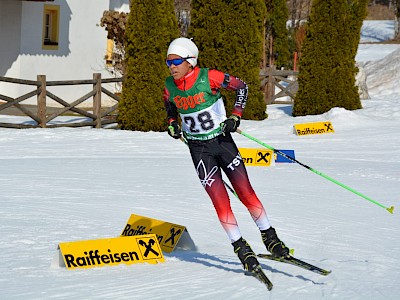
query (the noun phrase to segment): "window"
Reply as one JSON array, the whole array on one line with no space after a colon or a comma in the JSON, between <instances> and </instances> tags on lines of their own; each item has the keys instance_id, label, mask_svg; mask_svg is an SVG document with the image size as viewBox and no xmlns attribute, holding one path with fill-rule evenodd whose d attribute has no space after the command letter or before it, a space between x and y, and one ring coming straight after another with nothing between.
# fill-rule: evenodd
<instances>
[{"instance_id":1,"label":"window","mask_svg":"<svg viewBox=\"0 0 400 300\"><path fill-rule=\"evenodd\" d=\"M59 25L60 9L58 5L44 5L43 25L43 29L42 48L45 50L57 50L59 42Z\"/></svg>"},{"instance_id":2,"label":"window","mask_svg":"<svg viewBox=\"0 0 400 300\"><path fill-rule=\"evenodd\" d=\"M106 63L107 66L111 66L113 63L113 59L114 45L114 41L112 39L108 39L107 42L107 48L105 57Z\"/></svg>"}]
</instances>

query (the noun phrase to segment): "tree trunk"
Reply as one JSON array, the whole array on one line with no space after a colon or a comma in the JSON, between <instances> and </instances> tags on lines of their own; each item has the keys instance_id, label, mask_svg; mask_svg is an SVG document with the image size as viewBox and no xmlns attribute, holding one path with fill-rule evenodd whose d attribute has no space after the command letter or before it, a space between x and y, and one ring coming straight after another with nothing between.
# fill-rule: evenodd
<instances>
[{"instance_id":1,"label":"tree trunk","mask_svg":"<svg viewBox=\"0 0 400 300\"><path fill-rule=\"evenodd\" d=\"M297 20L296 19L297 16L296 11L298 10L296 6L297 6L296 0L292 0L291 13L291 28L295 28Z\"/></svg>"},{"instance_id":2,"label":"tree trunk","mask_svg":"<svg viewBox=\"0 0 400 300\"><path fill-rule=\"evenodd\" d=\"M394 2L395 8L395 39L400 39L400 0L395 0L395 4Z\"/></svg>"}]
</instances>

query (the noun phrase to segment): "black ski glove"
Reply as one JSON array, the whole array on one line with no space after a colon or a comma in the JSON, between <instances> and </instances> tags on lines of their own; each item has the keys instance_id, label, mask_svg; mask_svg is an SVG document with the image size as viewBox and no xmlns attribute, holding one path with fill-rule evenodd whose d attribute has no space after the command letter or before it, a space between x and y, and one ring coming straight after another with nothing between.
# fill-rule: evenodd
<instances>
[{"instance_id":1,"label":"black ski glove","mask_svg":"<svg viewBox=\"0 0 400 300\"><path fill-rule=\"evenodd\" d=\"M238 127L239 127L240 123L240 117L235 115L232 115L219 125L221 126L221 129L224 134L230 132L235 132Z\"/></svg>"},{"instance_id":2,"label":"black ski glove","mask_svg":"<svg viewBox=\"0 0 400 300\"><path fill-rule=\"evenodd\" d=\"M179 139L181 136L181 130L179 125L177 121L172 121L169 126L168 129L168 134L175 139Z\"/></svg>"}]
</instances>

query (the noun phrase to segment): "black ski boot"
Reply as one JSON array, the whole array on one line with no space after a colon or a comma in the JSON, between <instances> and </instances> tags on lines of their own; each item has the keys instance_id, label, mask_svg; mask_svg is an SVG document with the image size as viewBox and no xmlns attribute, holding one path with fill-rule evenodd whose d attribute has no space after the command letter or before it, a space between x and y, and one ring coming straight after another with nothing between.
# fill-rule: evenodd
<instances>
[{"instance_id":1,"label":"black ski boot","mask_svg":"<svg viewBox=\"0 0 400 300\"><path fill-rule=\"evenodd\" d=\"M289 256L289 248L285 246L285 245L278 237L274 228L270 227L269 229L261 231L262 240L266 247L269 252L274 256L280 258Z\"/></svg>"},{"instance_id":2,"label":"black ski boot","mask_svg":"<svg viewBox=\"0 0 400 300\"><path fill-rule=\"evenodd\" d=\"M234 252L236 253L242 264L245 270L245 271L252 272L258 268L259 264L255 254L248 243L242 238L239 239L239 240L233 243L232 244L234 248Z\"/></svg>"}]
</instances>

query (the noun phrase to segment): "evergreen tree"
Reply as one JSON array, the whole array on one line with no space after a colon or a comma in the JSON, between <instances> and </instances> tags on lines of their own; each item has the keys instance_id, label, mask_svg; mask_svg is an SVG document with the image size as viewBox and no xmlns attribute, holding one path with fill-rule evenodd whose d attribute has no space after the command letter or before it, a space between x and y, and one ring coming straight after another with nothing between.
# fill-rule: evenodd
<instances>
[{"instance_id":1,"label":"evergreen tree","mask_svg":"<svg viewBox=\"0 0 400 300\"><path fill-rule=\"evenodd\" d=\"M357 53L358 47L360 40L361 29L363 22L366 18L368 14L368 4L369 0L353 0L351 1L347 1L348 5L347 9L348 9L348 18L350 25L348 29L345 33L349 36L349 40L351 41L351 45L349 48L350 54L355 63L355 57ZM358 72L358 70L355 71Z\"/></svg>"},{"instance_id":2,"label":"evergreen tree","mask_svg":"<svg viewBox=\"0 0 400 300\"><path fill-rule=\"evenodd\" d=\"M261 120L266 117L265 112L266 108L260 88L259 73L260 64L262 53L262 30L263 22L266 12L264 0L217 0L213 1L199 0L192 0L191 23L189 30L189 37L193 37L195 42L199 49L199 65L202 67L214 68L239 77L249 85L249 96L244 114L244 119ZM226 101L228 115L233 107L234 96L232 92L221 90Z\"/></svg>"},{"instance_id":3,"label":"evergreen tree","mask_svg":"<svg viewBox=\"0 0 400 300\"><path fill-rule=\"evenodd\" d=\"M290 58L288 32L286 24L289 16L288 11L287 5L285 0L266 0L267 13L266 24L266 34L267 42L266 40L267 50L270 46L269 39L272 36L273 45L272 43L272 54L269 50L267 54L268 56L271 54L274 56L269 58L271 62L279 68L287 66L290 62Z\"/></svg>"},{"instance_id":4,"label":"evergreen tree","mask_svg":"<svg viewBox=\"0 0 400 300\"><path fill-rule=\"evenodd\" d=\"M119 104L119 111L118 122L121 129L143 131L164 131L167 126L166 118L162 95L164 86L165 78L170 75L168 69L165 64L166 53L169 43L175 38L179 36L178 26L174 11L173 0L131 0L130 12L126 30L126 42L125 46L126 66L125 80L123 84L122 98Z\"/></svg>"},{"instance_id":5,"label":"evergreen tree","mask_svg":"<svg viewBox=\"0 0 400 300\"><path fill-rule=\"evenodd\" d=\"M355 57L357 50L362 22L366 15L367 0L314 0L302 49L302 55L300 59L299 89L296 95L293 110L293 116L299 116L325 113L334 107L341 107L350 110L362 108L355 81L357 70L355 63Z\"/></svg>"}]
</instances>

